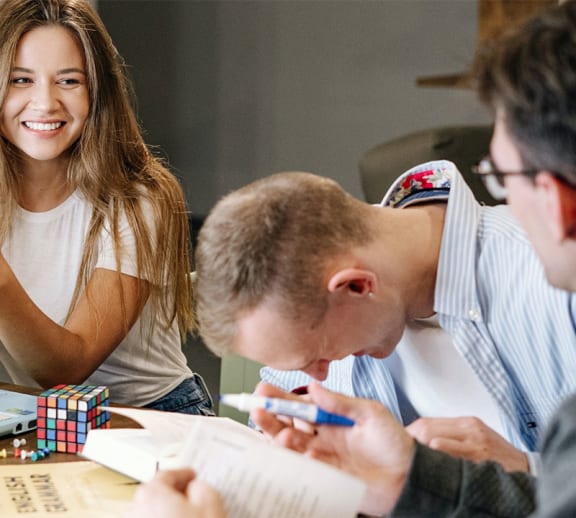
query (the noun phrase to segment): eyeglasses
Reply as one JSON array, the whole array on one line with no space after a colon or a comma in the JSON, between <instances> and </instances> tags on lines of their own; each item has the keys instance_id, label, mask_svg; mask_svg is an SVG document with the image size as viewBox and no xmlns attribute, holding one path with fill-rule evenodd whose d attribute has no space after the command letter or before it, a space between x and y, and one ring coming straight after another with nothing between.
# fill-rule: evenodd
<instances>
[{"instance_id":1,"label":"eyeglasses","mask_svg":"<svg viewBox=\"0 0 576 518\"><path fill-rule=\"evenodd\" d=\"M481 159L477 165L472 167L472 172L480 176L489 194L496 200L505 200L507 196L507 191L505 183L505 176L520 175L530 177L534 177L539 171L535 169L528 169L512 172L499 170L493 162L491 157L488 155Z\"/></svg>"}]
</instances>

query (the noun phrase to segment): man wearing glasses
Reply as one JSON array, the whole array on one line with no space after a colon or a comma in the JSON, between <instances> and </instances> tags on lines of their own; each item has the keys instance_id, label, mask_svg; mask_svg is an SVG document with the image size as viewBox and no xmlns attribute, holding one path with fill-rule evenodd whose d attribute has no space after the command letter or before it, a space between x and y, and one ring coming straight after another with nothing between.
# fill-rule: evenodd
<instances>
[{"instance_id":1,"label":"man wearing glasses","mask_svg":"<svg viewBox=\"0 0 576 518\"><path fill-rule=\"evenodd\" d=\"M495 110L495 123L490 155L476 167L493 197L506 198L513 213L524 228L543 265L548 282L566 292L576 292L576 2L568 1L545 12L479 55L476 68L477 88L481 99ZM547 428L542 444L542 471L537 480L524 473L505 473L499 465L489 462L476 464L434 451L413 440L383 407L372 402L335 395L312 385L309 390L312 399L326 410L343 414L355 420L357 425L344 433L325 426L314 436L305 435L263 413L253 416L256 422L285 445L308 452L364 478L369 485L364 509L376 515L399 516L525 516L553 518L576 516L576 395L566 399ZM259 388L262 393L276 396L276 388L267 386ZM560 377L540 380L561 387L563 383ZM534 326L559 326L553 321L533 321ZM526 354L539 354L533 344L526 344ZM570 298L568 310L573 314L576 308ZM534 484L537 489L537 505L534 511ZM553 345L549 356L559 358ZM523 318L512 313L510 319ZM533 304L546 304L534 299Z\"/></svg>"},{"instance_id":2,"label":"man wearing glasses","mask_svg":"<svg viewBox=\"0 0 576 518\"><path fill-rule=\"evenodd\" d=\"M419 165L403 174L385 196L381 206L369 205L346 194L331 180L304 173L287 173L266 177L226 196L215 206L204 223L197 245L197 310L203 341L217 354L235 353L279 370L299 370L320 381L329 379L330 362L353 356L352 377L364 382L362 396L382 401L388 394L387 406L399 417L396 385L385 359L392 354L408 322L423 321L435 316L471 372L457 385L450 381L451 372L439 361L437 370L423 359L422 375L430 375L430 382L419 389L433 396L441 383L450 385L452 401L460 400L465 411L460 416L476 415L480 400L467 394L468 387L477 381L499 414L503 432L499 434L474 418L428 418L423 425L410 425L410 433L423 444L476 461L497 460L508 470L528 470L528 453L537 451L540 434L561 401L576 389L576 340L573 311L576 295L552 288L528 239L506 206L481 207L453 164L442 160ZM407 385L416 378L406 375Z\"/></svg>"},{"instance_id":3,"label":"man wearing glasses","mask_svg":"<svg viewBox=\"0 0 576 518\"><path fill-rule=\"evenodd\" d=\"M374 290L368 304L376 307L371 316L377 326L388 329L385 337L376 329L367 337L366 324L356 319L329 341L332 351L324 351L323 359L331 362L328 372L321 372L320 362L308 364L304 372L291 370L306 364L295 361L283 366L262 355L259 348L276 357L277 340L270 337L258 345L264 323L257 323L257 337L250 337L251 351L235 350L270 366L262 370L262 379L289 391L315 378L323 380L325 386L337 392L376 400L387 406L414 437L425 444L471 460L497 460L509 471L524 470L537 474L538 463L537 446L540 431L561 399L576 388L576 345L571 308L573 296L550 287L543 273L541 265L521 230L505 207L480 207L452 162L435 160L415 167L398 178L384 197L380 207L364 204L350 217L375 222L377 229L369 246L345 264L363 263L384 285ZM305 215L297 191L316 190L304 180L296 191L293 217L318 221L313 201L309 215ZM347 306L327 325L336 330L349 318ZM296 340L315 350L321 337L302 339L298 333ZM365 281L353 278L347 280L352 287ZM312 262L304 268L314 272L319 266ZM429 212L423 224L415 215ZM328 226L340 218L335 213L327 221ZM342 241L343 252L349 252L350 242ZM402 327L402 341L394 333ZM273 182L264 180L264 186L272 188ZM289 198L281 194L283 204Z\"/></svg>"},{"instance_id":4,"label":"man wearing glasses","mask_svg":"<svg viewBox=\"0 0 576 518\"><path fill-rule=\"evenodd\" d=\"M267 178L222 199L205 223L198 250L198 311L205 343L220 353L230 350L280 369L300 369L323 381L331 361L350 355L381 358L392 353L407 319L426 318L436 311L442 325L455 339L455 344L509 418L525 444L537 445L539 432L560 403L575 387L574 296L563 290L576 291L576 2L568 1L513 34L481 58L477 76L480 97L496 110L490 160L478 166L494 196L497 179L513 213L524 228L530 243L511 218L506 207L488 208L475 204L461 177L448 162L425 164L401 176L386 197L386 203L406 210L372 207L344 195L331 181L308 175L283 175ZM363 478L369 485L362 510L370 514L397 516L525 516L533 510L535 479L523 472L506 473L496 462L472 463L427 447L412 438L385 407L375 402L344 397L311 384L308 396L326 410L348 416L357 423L351 428L320 426L310 435L260 410L253 413L254 422L285 446L309 453ZM539 516L576 516L574 477L576 462L576 399L569 399L557 414L543 444L543 472L539 479ZM257 392L270 396L295 397L263 384ZM246 246L260 232L263 246ZM544 271L534 259L530 242L544 266ZM545 278L560 289L546 288ZM438 199L449 190L447 204Z\"/></svg>"},{"instance_id":5,"label":"man wearing glasses","mask_svg":"<svg viewBox=\"0 0 576 518\"><path fill-rule=\"evenodd\" d=\"M576 341L572 308L576 304L575 295L551 287L532 246L506 206L488 207L479 205L454 164L445 160L421 164L403 174L392 186L379 207L350 197L334 181L308 173L282 173L266 177L224 197L213 209L203 224L196 248L197 283L195 292L200 330L207 346L220 355L232 352L280 370L299 370L322 382L328 377L331 362L352 357L357 374L368 386L396 393L385 359L393 353L408 321L425 320L435 314L473 375L456 387L441 368L425 390L434 391L436 383L447 382L474 414L478 400L467 398L467 384L478 379L499 409L512 445L492 430L471 419L439 419L423 433L411 431L421 443L475 460L494 459L506 464L518 458L528 464L523 450L536 451L541 432L562 400L576 389ZM272 435L279 430L261 419L255 422ZM401 437L412 437L396 421L385 426L401 430ZM285 393L268 384L259 388L284 397ZM534 504L529 497L519 509L528 512ZM382 449L397 453L397 444L386 445L386 437ZM520 489L532 495L530 479ZM362 510L377 515L370 504Z\"/></svg>"}]
</instances>

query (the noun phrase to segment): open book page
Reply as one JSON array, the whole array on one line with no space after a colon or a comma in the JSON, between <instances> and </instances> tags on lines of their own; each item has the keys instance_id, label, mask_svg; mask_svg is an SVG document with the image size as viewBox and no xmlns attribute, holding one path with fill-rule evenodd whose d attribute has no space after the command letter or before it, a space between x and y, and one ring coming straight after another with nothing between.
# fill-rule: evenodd
<instances>
[{"instance_id":1,"label":"open book page","mask_svg":"<svg viewBox=\"0 0 576 518\"><path fill-rule=\"evenodd\" d=\"M140 429L124 428L102 429L94 429L89 432L81 454L85 458L98 462L135 479L142 482L150 480L159 469L167 469L185 465L180 455L189 434L195 423L216 422L221 430L230 429L249 438L262 441L262 435L247 427L227 418L209 417L123 407L110 407L109 411L121 414L137 422L145 428Z\"/></svg>"},{"instance_id":2,"label":"open book page","mask_svg":"<svg viewBox=\"0 0 576 518\"><path fill-rule=\"evenodd\" d=\"M197 420L207 419L207 416L198 416L194 415L143 409L122 407L106 407L107 411L123 415L132 419L137 422L153 436L157 444L164 444L164 454L170 454L180 450L193 423Z\"/></svg>"},{"instance_id":3,"label":"open book page","mask_svg":"<svg viewBox=\"0 0 576 518\"><path fill-rule=\"evenodd\" d=\"M232 427L220 426L219 420L199 422L190 433L182 456L183 464L194 468L199 477L218 489L224 497L229 518L255 518L265 516L277 518L351 518L356 516L366 487L362 481L320 462L274 445L245 435Z\"/></svg>"},{"instance_id":4,"label":"open book page","mask_svg":"<svg viewBox=\"0 0 576 518\"><path fill-rule=\"evenodd\" d=\"M218 489L224 498L229 518L259 518L263 516L278 518L353 518L357 514L365 489L363 481L327 465L270 443L259 433L228 418L197 416L157 411L117 407L110 407L110 411L120 413L140 423L145 429L125 429L91 430L83 452L86 456L143 481L149 480L157 469L192 467L199 477ZM90 439L101 439L95 443Z\"/></svg>"},{"instance_id":5,"label":"open book page","mask_svg":"<svg viewBox=\"0 0 576 518\"><path fill-rule=\"evenodd\" d=\"M197 422L203 422L207 420L214 421L218 421L218 425L219 429L229 429L253 438L262 438L261 434L247 426L225 417L212 417L153 410L145 410L136 408L120 407L106 407L107 411L123 415L137 422L155 437L167 443L182 443L187 437L192 426Z\"/></svg>"},{"instance_id":6,"label":"open book page","mask_svg":"<svg viewBox=\"0 0 576 518\"><path fill-rule=\"evenodd\" d=\"M43 517L52 516L78 518L120 518L124 515L131 503L137 486L132 479L123 476L92 462L74 462L58 463L41 462L28 464L0 466L0 517L5 518L12 518L24 516Z\"/></svg>"}]
</instances>

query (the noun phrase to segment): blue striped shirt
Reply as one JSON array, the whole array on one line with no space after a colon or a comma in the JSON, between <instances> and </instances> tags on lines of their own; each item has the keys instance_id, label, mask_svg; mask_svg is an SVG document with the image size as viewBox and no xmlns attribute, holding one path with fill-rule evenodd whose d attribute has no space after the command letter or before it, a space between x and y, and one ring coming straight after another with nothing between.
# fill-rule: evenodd
<instances>
[{"instance_id":1,"label":"blue striped shirt","mask_svg":"<svg viewBox=\"0 0 576 518\"><path fill-rule=\"evenodd\" d=\"M574 328L575 297L570 293L554 288L547 282L541 265L524 233L505 206L489 207L480 205L453 164L444 160L418 166L405 173L393 185L383 200L382 205L399 206L398 190L407 175L434 168L448 180L449 192L436 282L434 306L440 325L452 336L454 345L492 396L501 412L509 441L521 450L536 451L541 431L564 398L576 390L576 334ZM346 358L331 364L328 378L323 384L330 389L347 394L379 400L401 420L397 395L386 361L363 356ZM261 370L261 378L289 390L308 383L310 378L302 372L272 370L266 367ZM434 189L428 194L421 192L415 196L430 201L446 196ZM470 415L474 415L474 402L470 401Z\"/></svg>"}]
</instances>

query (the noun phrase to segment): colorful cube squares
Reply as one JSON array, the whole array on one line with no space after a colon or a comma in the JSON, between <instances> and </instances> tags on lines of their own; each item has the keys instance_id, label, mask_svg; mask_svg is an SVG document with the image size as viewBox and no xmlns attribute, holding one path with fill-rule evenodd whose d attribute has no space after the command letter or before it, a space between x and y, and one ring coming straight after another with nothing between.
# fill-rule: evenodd
<instances>
[{"instance_id":1,"label":"colorful cube squares","mask_svg":"<svg viewBox=\"0 0 576 518\"><path fill-rule=\"evenodd\" d=\"M107 387L103 386L75 385L59 385L41 393L38 398L37 447L65 453L74 453L81 452L86 439L87 431L93 428L109 428L110 413L99 408L109 404L109 392Z\"/></svg>"}]
</instances>

